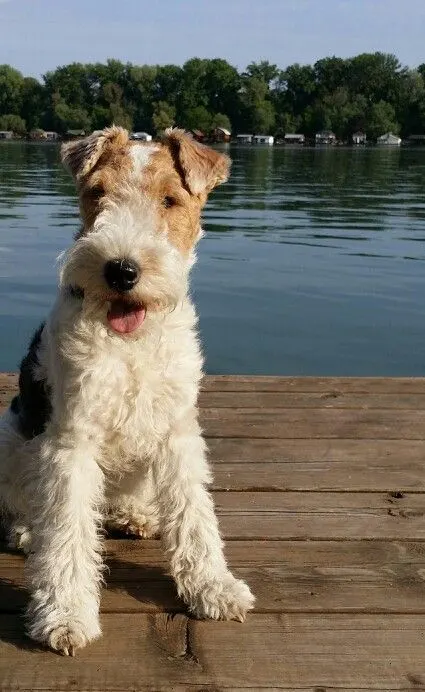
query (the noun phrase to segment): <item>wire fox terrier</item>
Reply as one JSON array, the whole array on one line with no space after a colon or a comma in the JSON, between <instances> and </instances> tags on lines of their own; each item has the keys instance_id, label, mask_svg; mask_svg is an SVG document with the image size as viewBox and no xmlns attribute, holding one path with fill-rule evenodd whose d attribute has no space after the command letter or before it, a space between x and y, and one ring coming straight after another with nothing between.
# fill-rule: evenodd
<instances>
[{"instance_id":1,"label":"wire fox terrier","mask_svg":"<svg viewBox=\"0 0 425 692\"><path fill-rule=\"evenodd\" d=\"M198 419L197 396L202 373L202 357L196 329L197 317L188 293L189 272L195 260L195 245L201 235L200 216L209 192L228 177L230 162L226 156L198 143L180 129L167 130L161 143L134 143L123 128L113 127L62 147L62 158L76 180L83 223L73 245L63 256L58 295L48 319L37 332L21 365L19 393L0 422L0 498L7 518L10 544L28 552L26 565L31 597L27 612L29 636L68 656L100 635L99 606L102 571L101 532L102 524L146 537L160 530L179 595L196 617L243 620L255 601L247 585L233 576L227 566L211 497L206 488L211 478Z\"/></svg>"}]
</instances>

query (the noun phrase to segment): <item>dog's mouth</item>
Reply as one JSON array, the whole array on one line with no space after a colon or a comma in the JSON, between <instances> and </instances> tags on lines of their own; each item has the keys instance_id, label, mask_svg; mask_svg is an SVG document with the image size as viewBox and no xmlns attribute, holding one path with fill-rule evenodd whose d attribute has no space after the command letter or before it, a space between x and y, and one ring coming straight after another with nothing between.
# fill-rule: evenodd
<instances>
[{"instance_id":1,"label":"dog's mouth","mask_svg":"<svg viewBox=\"0 0 425 692\"><path fill-rule=\"evenodd\" d=\"M107 314L107 318L108 324L116 333L123 334L134 332L144 321L146 314L146 308L142 303L129 302L122 299L113 299Z\"/></svg>"}]
</instances>

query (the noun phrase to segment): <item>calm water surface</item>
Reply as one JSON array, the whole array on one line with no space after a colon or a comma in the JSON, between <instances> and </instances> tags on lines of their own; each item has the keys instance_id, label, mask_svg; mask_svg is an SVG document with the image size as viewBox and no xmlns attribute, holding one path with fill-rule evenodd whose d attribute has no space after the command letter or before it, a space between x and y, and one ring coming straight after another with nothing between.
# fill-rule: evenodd
<instances>
[{"instance_id":1,"label":"calm water surface","mask_svg":"<svg viewBox=\"0 0 425 692\"><path fill-rule=\"evenodd\" d=\"M425 150L368 150L236 148L230 150L234 163L231 181L213 194L204 214L206 234L199 247L199 261L193 275L193 292L201 317L200 325L208 372L331 375L425 375ZM79 222L73 182L60 167L57 145L0 143L0 370L16 369L31 333L48 311L54 297L57 275L56 256L69 245Z\"/></svg>"}]
</instances>

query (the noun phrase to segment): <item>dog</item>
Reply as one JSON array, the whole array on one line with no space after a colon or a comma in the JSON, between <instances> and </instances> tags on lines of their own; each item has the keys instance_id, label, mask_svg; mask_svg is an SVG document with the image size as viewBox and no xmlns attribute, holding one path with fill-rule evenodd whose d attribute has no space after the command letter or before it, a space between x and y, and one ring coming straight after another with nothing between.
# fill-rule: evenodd
<instances>
[{"instance_id":1,"label":"dog","mask_svg":"<svg viewBox=\"0 0 425 692\"><path fill-rule=\"evenodd\" d=\"M160 142L131 142L127 130L114 126L62 146L62 159L77 183L82 225L71 248L63 254L57 298L45 324L36 333L21 366L19 393L0 422L0 498L8 524L9 545L25 550L30 599L26 614L29 637L67 656L100 636L99 604L102 575L101 539L103 525L148 538L160 531L178 593L195 617L243 620L255 601L247 585L233 576L226 563L212 499L207 488L211 475L198 419L197 398L202 372L202 356L197 333L197 316L189 295L189 272L195 261L195 246L201 235L201 211L211 190L228 179L230 161L227 156L196 142L181 129L168 129Z\"/></svg>"}]
</instances>

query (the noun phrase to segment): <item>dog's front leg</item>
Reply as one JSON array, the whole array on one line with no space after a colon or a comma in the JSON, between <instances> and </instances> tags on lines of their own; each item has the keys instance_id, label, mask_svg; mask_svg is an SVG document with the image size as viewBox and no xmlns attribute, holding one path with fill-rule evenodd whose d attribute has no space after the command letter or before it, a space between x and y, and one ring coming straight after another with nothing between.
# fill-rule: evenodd
<instances>
[{"instance_id":1,"label":"dog's front leg","mask_svg":"<svg viewBox=\"0 0 425 692\"><path fill-rule=\"evenodd\" d=\"M177 584L178 593L196 616L217 619L235 619L243 621L248 610L253 607L254 598L245 582L236 579L227 568L212 499L205 486L210 480L210 474L205 456L205 445L195 419L182 424L169 437L155 468L161 521L161 530L165 547L170 554L171 572Z\"/></svg>"},{"instance_id":2,"label":"dog's front leg","mask_svg":"<svg viewBox=\"0 0 425 692\"><path fill-rule=\"evenodd\" d=\"M99 552L99 536L100 510L103 497L103 475L95 460L96 447L89 440L71 447L72 440L56 435L47 435L41 446L39 476L33 503L33 542L27 564L31 596L28 612L28 633L34 639L66 655L74 655L74 651L99 636L101 632L99 621L99 585L101 574L101 560Z\"/></svg>"}]
</instances>

